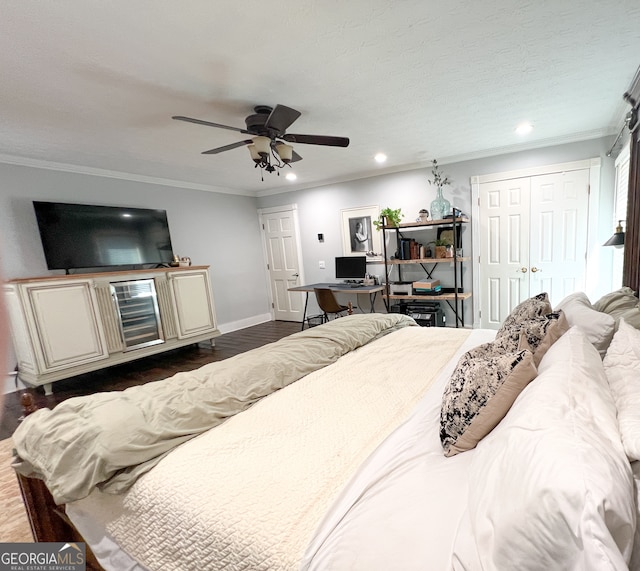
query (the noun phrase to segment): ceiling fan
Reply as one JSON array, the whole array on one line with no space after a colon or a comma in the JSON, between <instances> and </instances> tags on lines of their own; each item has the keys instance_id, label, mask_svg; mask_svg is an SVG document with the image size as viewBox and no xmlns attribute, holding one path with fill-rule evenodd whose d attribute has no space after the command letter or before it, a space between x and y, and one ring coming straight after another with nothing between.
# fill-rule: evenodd
<instances>
[{"instance_id":1,"label":"ceiling fan","mask_svg":"<svg viewBox=\"0 0 640 571\"><path fill-rule=\"evenodd\" d=\"M285 133L292 123L300 117L301 113L294 109L279 104L274 108L264 105L254 106L254 113L245 118L246 128L239 128L183 116L173 116L172 119L230 130L255 137L201 152L204 154L217 154L243 146L248 146L252 158L256 166L269 172L274 172L283 167L303 159L300 155L294 151L292 146L286 143L293 143L345 147L349 146L349 138L332 136L295 134Z\"/></svg>"}]
</instances>

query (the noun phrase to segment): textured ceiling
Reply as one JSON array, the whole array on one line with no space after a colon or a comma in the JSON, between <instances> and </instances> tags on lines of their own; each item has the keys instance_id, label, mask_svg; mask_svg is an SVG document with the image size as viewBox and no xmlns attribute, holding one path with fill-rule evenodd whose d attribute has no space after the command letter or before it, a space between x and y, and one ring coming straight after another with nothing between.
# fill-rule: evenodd
<instances>
[{"instance_id":1,"label":"textured ceiling","mask_svg":"<svg viewBox=\"0 0 640 571\"><path fill-rule=\"evenodd\" d=\"M570 1L562 0L487 0L480 2L453 0L319 0L260 2L249 0L56 0L3 0L0 18L0 161L54 166L92 172L128 173L132 178L174 181L181 186L254 195L317 185L423 166L435 157L442 163L618 133L626 108L622 98L640 62L640 2L633 0ZM254 105L279 103L298 109L302 114L288 132L351 137L347 149L294 144L303 161L294 164L298 179L294 184L274 174L265 174L263 183L244 147L216 155L201 155L201 151L245 139L240 133L171 120L171 115L183 115L242 128ZM535 129L526 139L515 134L515 125L524 119L533 122ZM382 167L372 159L381 150L390 157Z\"/></svg>"}]
</instances>

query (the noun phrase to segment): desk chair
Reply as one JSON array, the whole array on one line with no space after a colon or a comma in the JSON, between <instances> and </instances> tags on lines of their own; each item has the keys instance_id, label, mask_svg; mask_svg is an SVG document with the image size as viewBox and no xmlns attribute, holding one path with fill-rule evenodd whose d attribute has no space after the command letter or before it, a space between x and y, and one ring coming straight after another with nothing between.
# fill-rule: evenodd
<instances>
[{"instance_id":1,"label":"desk chair","mask_svg":"<svg viewBox=\"0 0 640 571\"><path fill-rule=\"evenodd\" d=\"M354 307L350 301L347 306L339 304L332 290L324 288L315 288L314 290L317 302L320 308L323 312L323 323L329 322L329 315L333 315L335 317L341 317L344 312L351 315Z\"/></svg>"}]
</instances>

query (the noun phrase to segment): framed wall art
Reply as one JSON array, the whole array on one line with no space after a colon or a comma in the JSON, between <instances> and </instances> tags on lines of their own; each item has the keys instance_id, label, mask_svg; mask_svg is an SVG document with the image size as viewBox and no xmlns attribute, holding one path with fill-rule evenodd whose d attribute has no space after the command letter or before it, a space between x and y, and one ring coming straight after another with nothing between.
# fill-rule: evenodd
<instances>
[{"instance_id":1,"label":"framed wall art","mask_svg":"<svg viewBox=\"0 0 640 571\"><path fill-rule=\"evenodd\" d=\"M372 223L379 218L379 206L368 206L341 210L343 253L346 256L359 256L366 255L368 260L382 260L382 251L381 232L376 230Z\"/></svg>"}]
</instances>

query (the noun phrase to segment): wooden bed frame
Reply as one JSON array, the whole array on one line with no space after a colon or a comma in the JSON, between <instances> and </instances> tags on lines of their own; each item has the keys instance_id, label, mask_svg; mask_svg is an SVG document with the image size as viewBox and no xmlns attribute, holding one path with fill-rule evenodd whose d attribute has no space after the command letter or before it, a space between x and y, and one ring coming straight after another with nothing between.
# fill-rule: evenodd
<instances>
[{"instance_id":1,"label":"wooden bed frame","mask_svg":"<svg viewBox=\"0 0 640 571\"><path fill-rule=\"evenodd\" d=\"M57 505L45 484L42 480L28 477L16 473L18 482L33 536L36 542L86 542L67 516L64 505ZM38 409L31 394L25 392L21 397L21 404L23 408L23 414L21 420ZM86 544L86 569L90 571L104 571L98 562L90 548Z\"/></svg>"},{"instance_id":2,"label":"wooden bed frame","mask_svg":"<svg viewBox=\"0 0 640 571\"><path fill-rule=\"evenodd\" d=\"M628 123L631 130L631 152L627 220L625 240L625 250L623 284L638 292L640 288L640 67L629 90L624 94L624 98L632 107L632 120ZM56 505L52 496L42 480L27 477L17 474L18 481L35 542L85 541L65 513L64 505ZM25 393L20 397L25 417L37 409L31 394ZM87 545L87 570L104 571Z\"/></svg>"}]
</instances>

